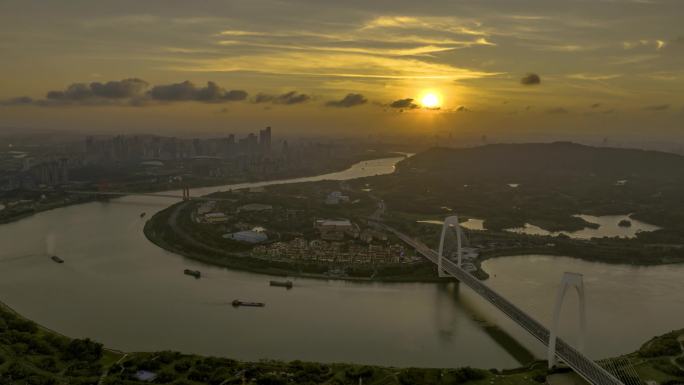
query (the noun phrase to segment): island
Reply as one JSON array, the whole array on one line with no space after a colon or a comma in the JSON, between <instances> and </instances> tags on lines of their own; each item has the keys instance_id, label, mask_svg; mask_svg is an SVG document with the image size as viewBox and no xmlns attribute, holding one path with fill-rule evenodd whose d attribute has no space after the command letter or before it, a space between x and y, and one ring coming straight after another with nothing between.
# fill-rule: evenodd
<instances>
[{"instance_id":1,"label":"island","mask_svg":"<svg viewBox=\"0 0 684 385\"><path fill-rule=\"evenodd\" d=\"M202 199L179 203L157 213L145 225L144 232L148 239L163 248L194 259L231 268L275 275L287 275L313 278L394 281L437 281L432 265L371 219L378 209L378 201L366 191L354 191L348 188L345 182L325 181L313 183L306 183L237 190L212 194Z\"/></svg>"},{"instance_id":2,"label":"island","mask_svg":"<svg viewBox=\"0 0 684 385\"><path fill-rule=\"evenodd\" d=\"M619 221L618 225L621 227L630 227L632 226L632 222L630 220L624 219L620 221Z\"/></svg>"}]
</instances>

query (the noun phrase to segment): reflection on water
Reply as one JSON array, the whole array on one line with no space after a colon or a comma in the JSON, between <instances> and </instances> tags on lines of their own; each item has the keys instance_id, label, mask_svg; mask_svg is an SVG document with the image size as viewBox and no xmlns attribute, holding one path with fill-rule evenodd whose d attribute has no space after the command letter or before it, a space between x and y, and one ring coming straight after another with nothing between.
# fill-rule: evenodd
<instances>
[{"instance_id":1,"label":"reflection on water","mask_svg":"<svg viewBox=\"0 0 684 385\"><path fill-rule=\"evenodd\" d=\"M617 355L633 351L653 336L683 327L684 313L684 264L645 267L639 266L603 264L565 257L528 255L492 259L483 262L482 267L491 275L488 284L545 325L550 325L556 293L563 273L567 271L583 274L586 294L588 327L587 346L589 355L596 359ZM578 297L571 291L566 296L561 319L561 336L571 343L577 344L578 317ZM531 348L539 357L544 355L540 345L526 336L513 333L516 338ZM519 330L500 314L490 314L497 319L498 324L507 330Z\"/></svg>"},{"instance_id":2,"label":"reflection on water","mask_svg":"<svg viewBox=\"0 0 684 385\"><path fill-rule=\"evenodd\" d=\"M551 232L540 227L526 223L524 227L505 229L511 232L531 235L554 236L565 234L571 238L580 239L586 239L608 237L634 238L638 232L644 231L647 232L658 230L658 226L650 224L631 218L630 215L610 215L602 216L580 215L575 215L575 217L581 218L588 222L598 224L599 228L585 228L581 230L570 232L565 231L555 232ZM628 226L620 225L620 221L627 221L631 224Z\"/></svg>"},{"instance_id":3,"label":"reflection on water","mask_svg":"<svg viewBox=\"0 0 684 385\"><path fill-rule=\"evenodd\" d=\"M484 220L475 218L470 218L466 220L459 223L462 227L471 230L481 230L479 231L485 230L484 225ZM440 220L418 220L417 223L432 224L441 226L445 223Z\"/></svg>"}]
</instances>

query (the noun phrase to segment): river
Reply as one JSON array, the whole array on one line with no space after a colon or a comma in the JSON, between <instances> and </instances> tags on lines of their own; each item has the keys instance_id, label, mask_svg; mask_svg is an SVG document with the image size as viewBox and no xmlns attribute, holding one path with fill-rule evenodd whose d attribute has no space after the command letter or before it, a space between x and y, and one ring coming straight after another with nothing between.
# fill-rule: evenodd
<instances>
[{"instance_id":1,"label":"river","mask_svg":"<svg viewBox=\"0 0 684 385\"><path fill-rule=\"evenodd\" d=\"M142 233L145 219L174 202L170 199L130 196L103 202L93 202L44 212L0 227L0 299L26 317L71 337L90 337L118 350L141 351L168 349L247 360L272 359L351 362L403 366L453 367L467 365L481 367L513 367L519 364L509 352L510 348L485 325L496 324L541 357L543 348L468 289L454 284L443 285L414 283L390 284L297 279L292 291L268 286L270 277L205 265L163 250L150 243ZM546 324L560 274L567 269L586 273L590 332L588 348L592 356L601 357L630 351L652 336L683 325L677 321L684 319L683 286L684 266L637 267L605 265L564 258L521 256L486 261L483 267L493 275L489 283ZM342 172L290 181L341 180L390 173L401 157L361 162ZM279 181L195 189L193 196L221 190L286 182ZM265 308L233 308L228 303L236 298L266 302ZM197 280L182 274L183 268L202 270L203 277ZM65 264L55 264L47 256L53 252L65 259ZM572 296L568 296L567 321L573 320ZM573 323L563 323L563 334L572 337Z\"/></svg>"}]
</instances>

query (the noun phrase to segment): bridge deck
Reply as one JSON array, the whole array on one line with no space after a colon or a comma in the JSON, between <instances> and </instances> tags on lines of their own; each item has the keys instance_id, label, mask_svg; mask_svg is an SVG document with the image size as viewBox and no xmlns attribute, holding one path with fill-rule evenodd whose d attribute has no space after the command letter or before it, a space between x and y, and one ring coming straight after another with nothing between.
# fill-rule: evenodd
<instances>
[{"instance_id":1,"label":"bridge deck","mask_svg":"<svg viewBox=\"0 0 684 385\"><path fill-rule=\"evenodd\" d=\"M550 333L547 328L476 278L471 275L450 260L442 258L442 267L445 271L469 287L513 320L546 346L548 346ZM560 337L557 341L556 355L577 373L591 384L600 385L625 385L619 379L564 341ZM383 226L389 231L414 248L421 254L433 263L438 264L438 254L424 244L388 226Z\"/></svg>"},{"instance_id":2,"label":"bridge deck","mask_svg":"<svg viewBox=\"0 0 684 385\"><path fill-rule=\"evenodd\" d=\"M139 196L158 197L162 198L183 199L183 195L176 195L164 193L154 193L134 192L100 191L88 191L72 190L70 191L65 191L66 193L73 194L96 195L123 196ZM199 200L203 201L216 200L227 200L222 198L216 198L191 196L187 199L192 200Z\"/></svg>"}]
</instances>

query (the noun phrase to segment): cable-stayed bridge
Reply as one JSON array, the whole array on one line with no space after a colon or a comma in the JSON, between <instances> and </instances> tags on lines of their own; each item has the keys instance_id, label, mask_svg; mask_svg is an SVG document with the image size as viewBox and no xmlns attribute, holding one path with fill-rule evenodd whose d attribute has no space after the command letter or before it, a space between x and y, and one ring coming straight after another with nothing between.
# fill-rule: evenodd
<instances>
[{"instance_id":1,"label":"cable-stayed bridge","mask_svg":"<svg viewBox=\"0 0 684 385\"><path fill-rule=\"evenodd\" d=\"M579 350L559 338L546 327L491 288L473 276L461 267L461 232L457 217L453 216L448 218L443 226L439 252L434 251L423 243L387 225L381 223L377 224L390 232L412 247L427 259L438 266L438 272L453 277L473 290L488 302L496 307L542 343L549 348L549 364L554 365L557 356L579 375L591 384L598 385L626 385L614 374L589 358ZM458 258L456 263L449 259L449 234L456 233L456 253ZM583 298L583 289L578 288L578 292ZM584 312L582 308L582 317Z\"/></svg>"}]
</instances>

